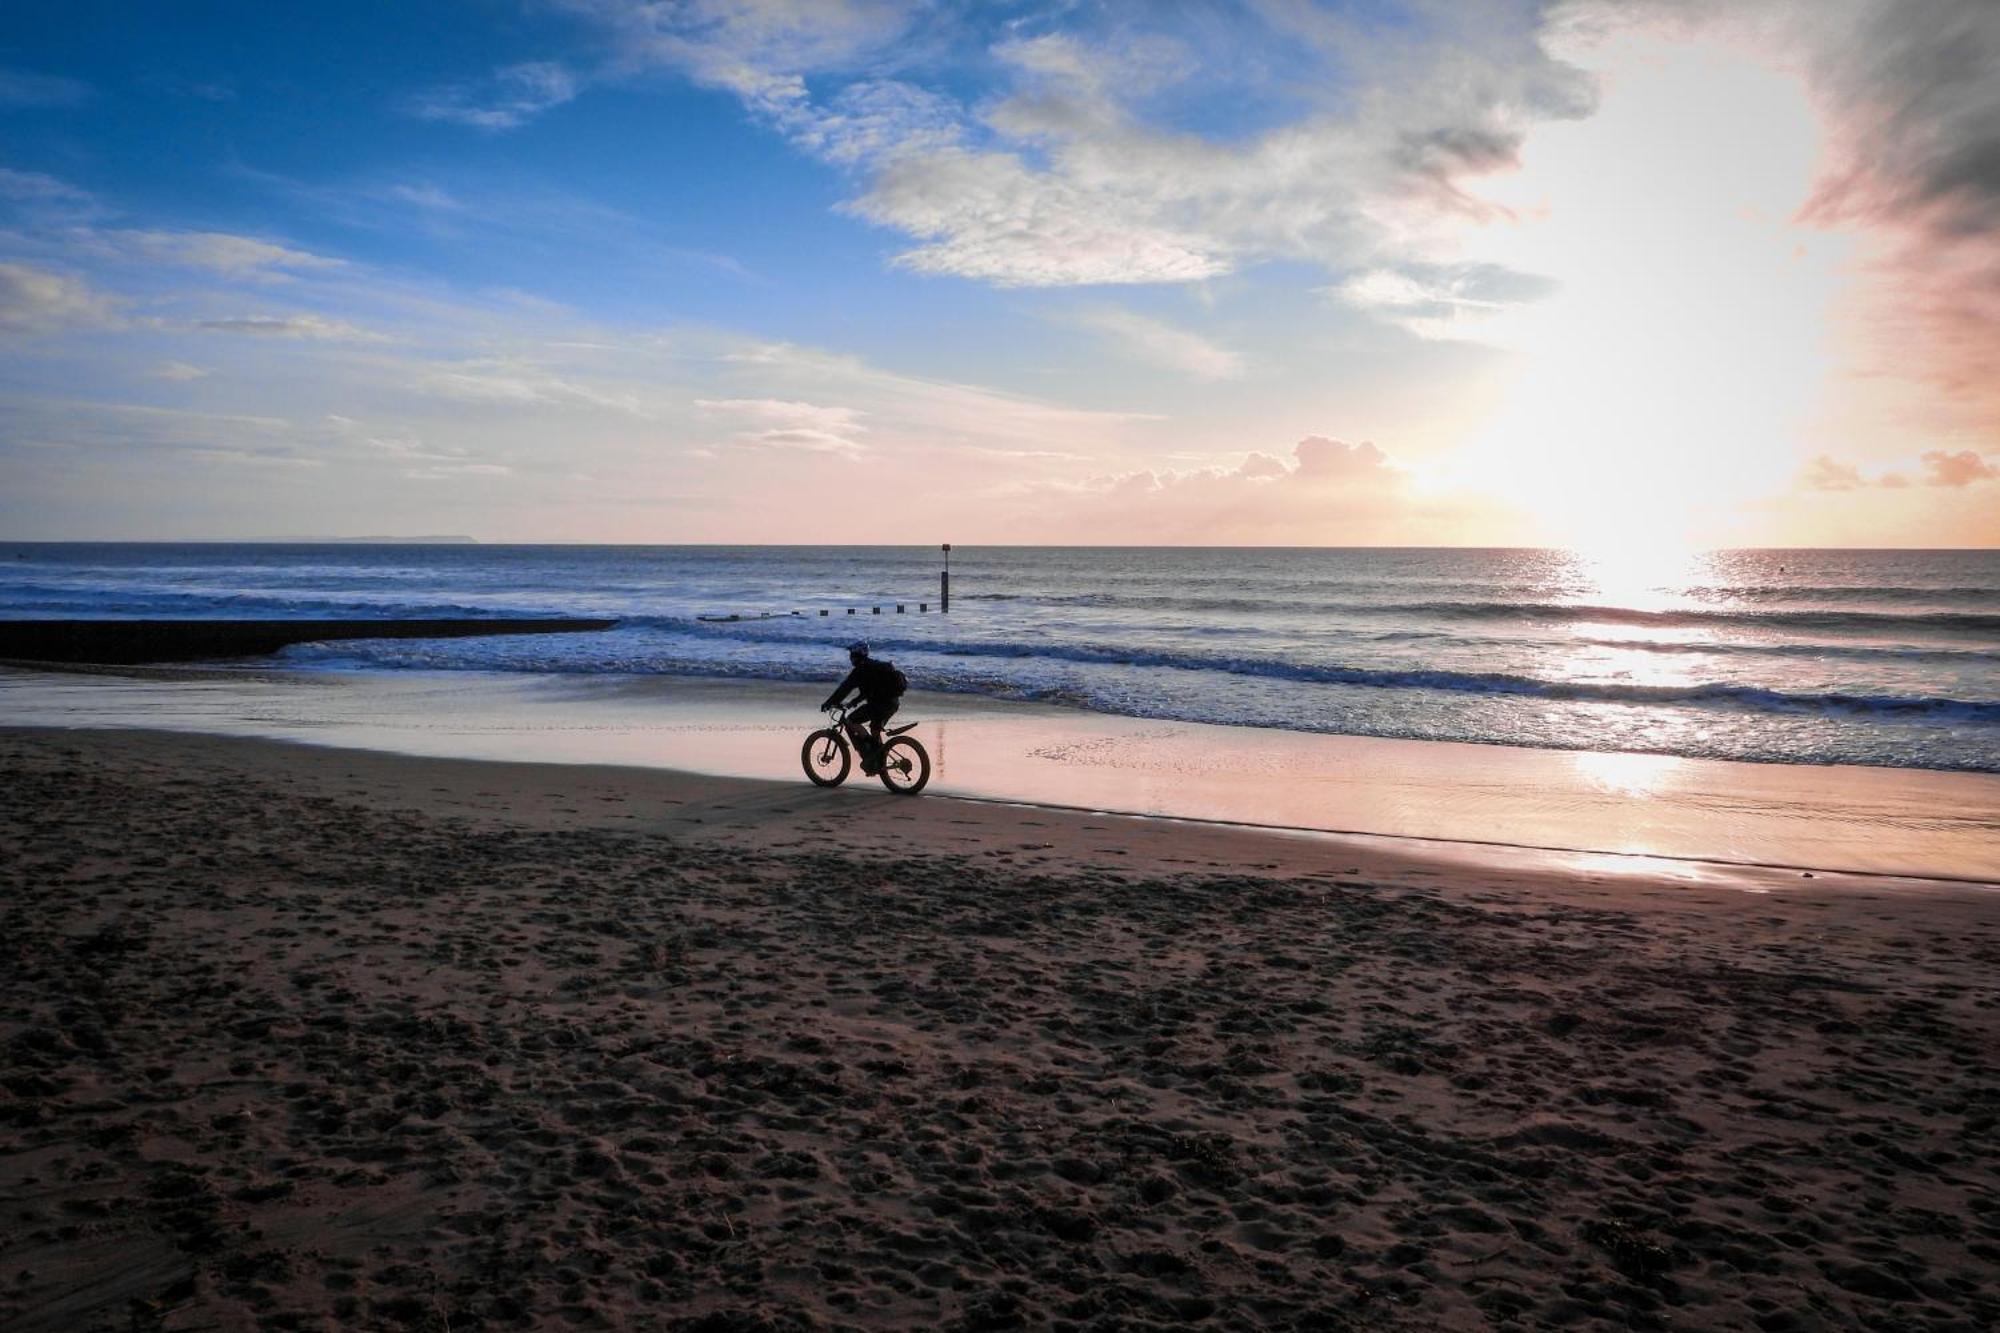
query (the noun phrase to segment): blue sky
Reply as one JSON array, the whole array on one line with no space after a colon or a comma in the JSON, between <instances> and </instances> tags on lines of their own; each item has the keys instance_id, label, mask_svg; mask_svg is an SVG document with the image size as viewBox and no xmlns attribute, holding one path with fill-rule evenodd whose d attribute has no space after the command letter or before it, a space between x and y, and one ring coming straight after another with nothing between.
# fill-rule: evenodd
<instances>
[{"instance_id":1,"label":"blue sky","mask_svg":"<svg viewBox=\"0 0 2000 1333\"><path fill-rule=\"evenodd\" d=\"M451 4L18 4L0 42L0 535L57 538L453 531L513 540L852 540L822 503L835 490L883 486L920 511L907 541L1587 542L1622 496L1660 542L1993 542L1997 406L1981 380L2000 267L1977 227L2000 193L1977 167L1999 98L1991 73L1948 73L1952 51L2000 48L1991 7L1940 2L1915 23L1872 1L1505 3L953 4L903 0L488 0Z\"/></svg>"}]
</instances>

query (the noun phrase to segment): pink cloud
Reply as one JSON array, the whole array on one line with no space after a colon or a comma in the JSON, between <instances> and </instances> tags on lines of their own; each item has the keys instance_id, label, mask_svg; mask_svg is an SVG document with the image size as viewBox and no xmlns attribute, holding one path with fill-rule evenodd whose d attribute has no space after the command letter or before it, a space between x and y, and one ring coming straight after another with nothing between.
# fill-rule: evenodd
<instances>
[{"instance_id":1,"label":"pink cloud","mask_svg":"<svg viewBox=\"0 0 2000 1333\"><path fill-rule=\"evenodd\" d=\"M1371 442L1350 445L1327 437L1309 436L1299 442L1294 451L1297 462L1295 474L1304 479L1351 479L1381 481L1398 475L1387 467L1386 456Z\"/></svg>"},{"instance_id":2,"label":"pink cloud","mask_svg":"<svg viewBox=\"0 0 2000 1333\"><path fill-rule=\"evenodd\" d=\"M1503 542L1519 539L1520 529L1494 505L1468 496L1417 496L1406 473L1372 442L1349 443L1318 435L1299 440L1289 459L1259 451L1248 452L1237 466L1174 470L1143 469L1076 482L1033 483L1014 490L1013 499L1024 502L1011 521L1021 539L1151 544L1346 545L1446 544L1469 540Z\"/></svg>"},{"instance_id":3,"label":"pink cloud","mask_svg":"<svg viewBox=\"0 0 2000 1333\"><path fill-rule=\"evenodd\" d=\"M1929 471L1923 480L1928 486L1961 487L2000 476L2000 470L1994 467L1972 450L1962 450L1952 454L1940 450L1926 452L1922 458Z\"/></svg>"},{"instance_id":4,"label":"pink cloud","mask_svg":"<svg viewBox=\"0 0 2000 1333\"><path fill-rule=\"evenodd\" d=\"M1801 477L1801 484L1805 489L1834 491L1856 489L1866 484L1857 469L1849 465L1837 463L1826 455L1819 455L1808 464Z\"/></svg>"}]
</instances>

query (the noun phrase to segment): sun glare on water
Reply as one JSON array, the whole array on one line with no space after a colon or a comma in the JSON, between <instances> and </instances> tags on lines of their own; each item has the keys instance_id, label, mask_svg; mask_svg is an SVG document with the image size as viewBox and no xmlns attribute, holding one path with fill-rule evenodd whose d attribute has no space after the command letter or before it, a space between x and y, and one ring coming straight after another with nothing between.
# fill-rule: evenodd
<instances>
[{"instance_id":1,"label":"sun glare on water","mask_svg":"<svg viewBox=\"0 0 2000 1333\"><path fill-rule=\"evenodd\" d=\"M1798 80L1721 49L1634 39L1577 56L1605 77L1602 109L1587 120L1545 128L1529 144L1522 171L1489 192L1517 221L1488 229L1506 265L1559 280L1558 292L1497 322L1497 338L1520 358L1511 396L1469 450L1468 467L1482 486L1540 518L1548 542L1601 552L1619 548L1684 553L1691 544L1728 545L1742 505L1781 487L1800 465L1800 431L1817 402L1828 370L1819 330L1838 283L1839 244L1792 223L1813 182L1820 135Z\"/></svg>"}]
</instances>

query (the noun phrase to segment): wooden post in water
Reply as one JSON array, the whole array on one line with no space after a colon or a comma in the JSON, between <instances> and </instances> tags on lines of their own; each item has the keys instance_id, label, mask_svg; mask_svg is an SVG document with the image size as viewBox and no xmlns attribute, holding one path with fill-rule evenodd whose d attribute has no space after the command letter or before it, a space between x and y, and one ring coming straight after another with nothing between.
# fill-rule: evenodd
<instances>
[{"instance_id":1,"label":"wooden post in water","mask_svg":"<svg viewBox=\"0 0 2000 1333\"><path fill-rule=\"evenodd\" d=\"M940 577L940 613L948 613L949 609L950 586L949 579L949 556L951 549L951 543L944 543L942 547L944 562L944 567Z\"/></svg>"}]
</instances>

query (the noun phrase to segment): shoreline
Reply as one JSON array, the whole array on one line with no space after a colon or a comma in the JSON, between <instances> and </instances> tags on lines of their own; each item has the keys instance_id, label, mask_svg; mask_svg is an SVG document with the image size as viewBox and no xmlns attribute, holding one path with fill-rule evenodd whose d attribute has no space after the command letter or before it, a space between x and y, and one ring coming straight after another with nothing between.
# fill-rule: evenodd
<instances>
[{"instance_id":1,"label":"shoreline","mask_svg":"<svg viewBox=\"0 0 2000 1333\"><path fill-rule=\"evenodd\" d=\"M28 1333L144 1327L642 1326L886 1328L1153 1327L1979 1327L2000 1319L2000 1164L1991 1136L2000 901L1969 886L1768 872L1760 886L1593 858L1419 856L1364 840L921 798L624 767L472 761L166 732L0 728L0 1036L11 1070L0 1086L0 1190L13 1212L0 1246L0 1322Z\"/></svg>"},{"instance_id":2,"label":"shoreline","mask_svg":"<svg viewBox=\"0 0 2000 1333\"><path fill-rule=\"evenodd\" d=\"M1085 834L1110 835L1123 864L1158 874L1184 873L1186 858L1148 856L1149 842L1194 839L1220 850L1209 869L1291 875L1345 858L1434 877L1484 875L1563 886L1638 884L1762 894L1803 892L2000 893L2000 880L1941 874L1912 874L1321 828L1106 809L930 791L917 798L894 796L869 783L822 791L800 782L648 766L456 757L318 744L311 741L137 728L24 727L0 723L0 744L17 741L39 749L71 746L127 764L250 774L303 787L321 798L354 800L387 810L422 804L438 815L479 823L556 828L591 827L762 847L774 823L839 814L891 822L912 853L949 856L1013 828L1068 840L1046 845L1052 859L1087 858ZM578 801L649 805L649 813L594 822ZM947 835L951 827L973 830L957 842ZM942 814L922 810L926 803L948 807Z\"/></svg>"},{"instance_id":3,"label":"shoreline","mask_svg":"<svg viewBox=\"0 0 2000 1333\"><path fill-rule=\"evenodd\" d=\"M927 796L1328 833L1564 854L1617 854L1746 867L2000 883L2000 775L1919 769L1758 764L1649 755L1324 735L1138 719L1022 702L912 693L898 721L916 720L937 769ZM818 724L819 687L778 682L646 676L585 678L453 672L359 673L162 668L138 674L0 670L0 718L20 725L138 727L180 732L257 736L315 745L442 757L626 766L798 783L797 743Z\"/></svg>"}]
</instances>

